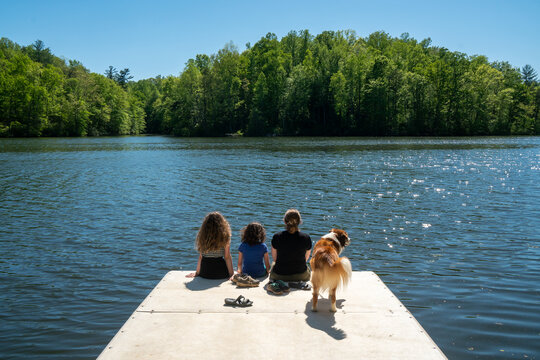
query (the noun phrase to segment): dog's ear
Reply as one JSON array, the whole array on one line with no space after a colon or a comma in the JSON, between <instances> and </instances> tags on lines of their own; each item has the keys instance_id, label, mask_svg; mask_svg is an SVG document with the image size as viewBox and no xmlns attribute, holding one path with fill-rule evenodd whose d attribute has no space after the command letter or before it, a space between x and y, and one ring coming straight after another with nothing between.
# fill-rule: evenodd
<instances>
[{"instance_id":1,"label":"dog's ear","mask_svg":"<svg viewBox=\"0 0 540 360\"><path fill-rule=\"evenodd\" d=\"M345 231L340 229L335 229L335 228L331 230L339 237L344 235L342 234L345 234L346 237L346 233Z\"/></svg>"},{"instance_id":2,"label":"dog's ear","mask_svg":"<svg viewBox=\"0 0 540 360\"><path fill-rule=\"evenodd\" d=\"M337 237L342 247L348 246L350 242L350 240L347 233L343 230L339 229L336 229L336 231Z\"/></svg>"}]
</instances>

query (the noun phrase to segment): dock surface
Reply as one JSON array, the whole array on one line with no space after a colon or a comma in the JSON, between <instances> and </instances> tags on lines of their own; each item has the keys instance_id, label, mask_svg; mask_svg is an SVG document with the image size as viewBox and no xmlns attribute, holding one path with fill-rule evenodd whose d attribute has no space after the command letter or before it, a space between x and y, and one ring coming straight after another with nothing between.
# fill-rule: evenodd
<instances>
[{"instance_id":1,"label":"dock surface","mask_svg":"<svg viewBox=\"0 0 540 360\"><path fill-rule=\"evenodd\" d=\"M264 287L269 280L263 280L258 288L240 288L228 281L186 277L187 271L170 271L158 284L130 317L101 353L97 360L178 359L329 359L447 359L442 352L407 309L373 272L353 272L353 277L348 287L337 292L337 313L329 313L330 305L327 292L319 298L318 312L311 312L311 291L291 289L289 294L278 296L267 293ZM224 298L237 298L240 294L253 301L253 306L245 308L224 306Z\"/></svg>"}]
</instances>

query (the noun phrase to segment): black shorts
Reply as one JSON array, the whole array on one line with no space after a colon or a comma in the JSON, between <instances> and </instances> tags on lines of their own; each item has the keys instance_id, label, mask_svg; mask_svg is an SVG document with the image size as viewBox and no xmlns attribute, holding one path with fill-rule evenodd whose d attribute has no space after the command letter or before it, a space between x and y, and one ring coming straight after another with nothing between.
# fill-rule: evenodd
<instances>
[{"instance_id":1,"label":"black shorts","mask_svg":"<svg viewBox=\"0 0 540 360\"><path fill-rule=\"evenodd\" d=\"M226 279L230 277L228 269L224 258L222 257L212 258L214 257L205 257L203 256L201 260L201 265L199 275L204 278L211 279Z\"/></svg>"}]
</instances>

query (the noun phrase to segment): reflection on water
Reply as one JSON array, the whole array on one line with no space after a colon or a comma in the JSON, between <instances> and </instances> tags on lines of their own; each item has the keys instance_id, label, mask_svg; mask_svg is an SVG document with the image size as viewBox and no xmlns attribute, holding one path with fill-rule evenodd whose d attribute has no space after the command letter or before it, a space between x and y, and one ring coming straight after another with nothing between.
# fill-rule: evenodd
<instances>
[{"instance_id":1,"label":"reflection on water","mask_svg":"<svg viewBox=\"0 0 540 360\"><path fill-rule=\"evenodd\" d=\"M0 139L0 303L0 358L94 359L140 302L168 270L194 268L197 262L192 242L205 212L219 209L229 220L234 231L233 250L239 245L239 228L256 219L264 224L269 234L280 230L283 211L290 207L300 208L304 219L303 229L316 239L333 227L345 227L353 241L346 250L355 270L375 270L422 324L449 358L534 358L540 351L540 255L538 230L540 226L540 138L529 137L511 138L407 138L385 139L361 138L282 138L182 139L166 137L122 137L67 139Z\"/></svg>"}]
</instances>

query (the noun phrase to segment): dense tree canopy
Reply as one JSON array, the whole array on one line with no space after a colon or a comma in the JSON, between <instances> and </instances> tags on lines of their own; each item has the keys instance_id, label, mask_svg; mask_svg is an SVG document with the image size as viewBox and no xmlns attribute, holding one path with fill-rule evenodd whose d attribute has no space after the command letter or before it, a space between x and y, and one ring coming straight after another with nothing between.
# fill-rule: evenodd
<instances>
[{"instance_id":1,"label":"dense tree canopy","mask_svg":"<svg viewBox=\"0 0 540 360\"><path fill-rule=\"evenodd\" d=\"M22 47L3 37L0 41L0 136L71 136L139 134L144 132L145 126L143 103L130 89L126 90L115 81L89 71L77 61L65 61L51 54L50 50L39 40L27 47ZM129 69L125 75L129 77Z\"/></svg>"},{"instance_id":2,"label":"dense tree canopy","mask_svg":"<svg viewBox=\"0 0 540 360\"><path fill-rule=\"evenodd\" d=\"M374 136L407 135L419 136L540 134L540 88L535 70L528 65L519 70L506 62L490 63L484 56L472 56L431 45L430 38L418 42L407 34L394 38L383 32L376 32L363 39L351 31L327 31L315 36L305 31L292 31L280 40L271 32L242 52L230 43L213 55L201 54L188 61L179 76L160 77L132 82L127 68L119 72L112 66L102 75L89 73L79 62L67 63L52 55L40 40L27 47L21 47L3 38L0 43L0 136L135 134L144 132L185 136L222 136L229 133L242 133L253 136L276 135L365 135Z\"/></svg>"}]
</instances>

